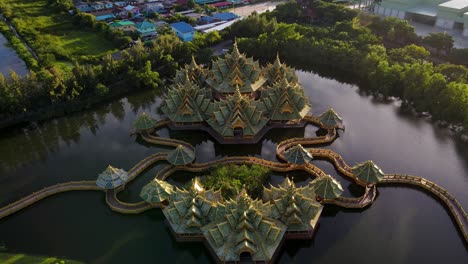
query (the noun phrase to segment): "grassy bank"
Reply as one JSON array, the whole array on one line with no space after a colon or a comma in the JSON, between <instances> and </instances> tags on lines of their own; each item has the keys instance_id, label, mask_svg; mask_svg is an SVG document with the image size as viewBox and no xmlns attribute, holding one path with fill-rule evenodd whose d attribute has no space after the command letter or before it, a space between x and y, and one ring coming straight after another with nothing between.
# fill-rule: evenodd
<instances>
[{"instance_id":1,"label":"grassy bank","mask_svg":"<svg viewBox=\"0 0 468 264\"><path fill-rule=\"evenodd\" d=\"M22 1L12 0L2 0L2 5L1 9L3 14L12 24L16 28L20 35L24 37L28 43L39 55L52 55L58 60L68 61L79 58L81 56L99 56L117 49L116 44L106 39L100 34L91 30L74 24L74 17L68 13L63 11L53 4L49 4L48 0L26 0Z\"/></svg>"},{"instance_id":2,"label":"grassy bank","mask_svg":"<svg viewBox=\"0 0 468 264\"><path fill-rule=\"evenodd\" d=\"M0 253L0 263L7 264L82 264L82 262L81 262L70 260L63 259L55 257L49 257L31 256L23 254L16 254Z\"/></svg>"},{"instance_id":3,"label":"grassy bank","mask_svg":"<svg viewBox=\"0 0 468 264\"><path fill-rule=\"evenodd\" d=\"M4 21L0 20L0 33L2 33L8 41L10 46L14 49L20 58L25 62L28 67L28 68L33 69L33 70L38 68L38 63L37 61L29 51L26 46L22 43L20 39L13 34L8 26Z\"/></svg>"}]
</instances>

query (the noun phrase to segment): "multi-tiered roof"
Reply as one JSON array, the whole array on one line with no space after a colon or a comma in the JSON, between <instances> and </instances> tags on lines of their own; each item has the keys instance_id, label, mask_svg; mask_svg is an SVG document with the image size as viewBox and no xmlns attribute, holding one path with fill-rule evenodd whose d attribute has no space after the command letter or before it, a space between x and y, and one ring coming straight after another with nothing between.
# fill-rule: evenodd
<instances>
[{"instance_id":1,"label":"multi-tiered roof","mask_svg":"<svg viewBox=\"0 0 468 264\"><path fill-rule=\"evenodd\" d=\"M264 188L263 200L254 200L247 195L245 188L239 193L235 199L224 200L219 191L206 190L196 177L188 189L177 188L166 182L158 180L153 181L143 188L140 195L148 203L161 203L165 205L163 212L178 240L206 241L211 253L216 257L217 262L228 263L239 263L242 253L249 253L254 262L269 263L273 261L284 238L310 238L320 216L323 206L316 201L316 194L314 186L310 184L304 187L296 187L293 181L286 179L277 187Z\"/></svg>"},{"instance_id":2,"label":"multi-tiered roof","mask_svg":"<svg viewBox=\"0 0 468 264\"><path fill-rule=\"evenodd\" d=\"M191 63L175 73L174 84L170 86L161 108L164 113L172 122L173 127L193 127L197 125L203 126L218 139L250 139L273 126L269 124L281 124L297 125L310 110L309 99L304 96L304 92L293 69L280 62L279 57L274 62L264 67L260 66L258 62L240 53L235 42L232 52L212 63L211 69L197 64L193 57Z\"/></svg>"},{"instance_id":3,"label":"multi-tiered roof","mask_svg":"<svg viewBox=\"0 0 468 264\"><path fill-rule=\"evenodd\" d=\"M293 182L287 178L278 187L270 186L270 189L264 188L263 201L267 202L265 209L267 215L275 219L277 219L288 226L287 231L307 233L310 237L311 236L322 210L323 206L316 201L316 195L313 187L309 185L304 187L297 188Z\"/></svg>"}]
</instances>

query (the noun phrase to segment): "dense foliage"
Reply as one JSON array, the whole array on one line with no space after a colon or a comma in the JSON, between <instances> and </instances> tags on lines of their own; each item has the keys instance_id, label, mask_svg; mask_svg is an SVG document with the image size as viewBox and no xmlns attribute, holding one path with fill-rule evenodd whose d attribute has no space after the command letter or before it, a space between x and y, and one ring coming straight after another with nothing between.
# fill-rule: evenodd
<instances>
[{"instance_id":1,"label":"dense foliage","mask_svg":"<svg viewBox=\"0 0 468 264\"><path fill-rule=\"evenodd\" d=\"M276 11L263 15L254 15L235 24L231 27L229 34L238 37L240 50L265 62L273 60L277 52L289 64L302 69L309 70L344 81L355 83L372 92L400 98L406 103L414 106L418 111L431 113L435 119L442 119L468 127L468 99L467 68L459 65L446 64L436 65L429 61L430 53L424 47L414 44L417 38L412 27L404 21L377 17L348 16L346 11L334 18L338 21L330 26L324 27L311 24L285 23L279 21L292 14L291 8L285 9L279 7ZM448 40L436 33L436 37L430 36L424 41L433 45L436 50L450 49ZM320 9L313 9L317 18L321 17ZM391 46L385 44L386 40L390 41L395 40ZM332 10L339 14L340 6ZM302 15L304 11L301 7L296 5Z\"/></svg>"},{"instance_id":2,"label":"dense foliage","mask_svg":"<svg viewBox=\"0 0 468 264\"><path fill-rule=\"evenodd\" d=\"M156 89L165 77L172 77L180 64L188 63L193 53L197 53L204 56L212 56L202 45L207 45L219 40L220 36L216 33L203 36L198 36L194 42L188 43L181 42L174 34L163 35L147 45L138 44L120 53L117 58L107 55L91 64L80 64L76 62L71 70L66 70L54 66L34 72L24 78L20 78L14 71L7 78L0 73L0 127L19 122L52 111L72 111L87 107L91 104L110 97L132 90L143 88ZM206 61L210 58L200 57L200 61Z\"/></svg>"},{"instance_id":3,"label":"dense foliage","mask_svg":"<svg viewBox=\"0 0 468 264\"><path fill-rule=\"evenodd\" d=\"M270 170L267 168L256 164L250 165L236 165L230 164L228 165L223 165L213 168L209 176L205 177L204 182L204 186L208 189L214 188L216 190L220 189L222 194L225 199L234 198L241 190L245 186L247 193L253 197L259 197L262 193L264 184L268 181Z\"/></svg>"}]
</instances>

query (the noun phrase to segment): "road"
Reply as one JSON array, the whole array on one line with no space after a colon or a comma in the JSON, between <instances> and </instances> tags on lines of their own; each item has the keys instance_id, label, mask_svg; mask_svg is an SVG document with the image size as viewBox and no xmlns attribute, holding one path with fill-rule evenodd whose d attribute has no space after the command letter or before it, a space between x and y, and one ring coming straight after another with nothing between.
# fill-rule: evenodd
<instances>
[{"instance_id":1,"label":"road","mask_svg":"<svg viewBox=\"0 0 468 264\"><path fill-rule=\"evenodd\" d=\"M256 12L260 14L266 12L267 10L271 11L275 9L277 5L284 3L286 1L280 1L276 2L266 2L252 5L248 5L239 7L235 7L235 8L231 10L231 12L243 17L245 17L251 14L251 13Z\"/></svg>"}]
</instances>

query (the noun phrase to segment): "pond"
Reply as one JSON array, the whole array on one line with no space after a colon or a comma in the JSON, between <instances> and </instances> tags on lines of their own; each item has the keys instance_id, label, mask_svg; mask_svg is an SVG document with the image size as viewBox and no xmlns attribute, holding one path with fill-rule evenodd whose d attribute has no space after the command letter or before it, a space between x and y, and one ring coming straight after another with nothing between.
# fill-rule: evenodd
<instances>
[{"instance_id":1,"label":"pond","mask_svg":"<svg viewBox=\"0 0 468 264\"><path fill-rule=\"evenodd\" d=\"M144 157L167 148L148 145L129 133L137 115L144 111L159 119L158 105L162 102L156 93L147 91L96 107L92 110L42 123L36 127L11 129L0 134L0 207L49 185L72 180L93 180L110 164L127 170ZM212 259L203 243L179 243L175 241L159 208L137 215L123 215L112 211L107 207L103 192L70 192L51 197L0 221L0 238L11 252L65 257L91 263L212 263ZM417 189L401 187L380 187L377 199L370 207L363 210L350 210L326 206L313 239L309 241L287 241L279 256L279 263L402 263L468 263L467 249L452 220L443 206L431 196ZM331 106L343 117L346 128L335 142L326 147L340 153L349 165L371 159L387 173L397 173L417 175L433 181L450 191L461 203L464 208L468 208L468 146L453 138L450 131L401 111L398 102L383 103L358 91L357 87L345 84L310 73L298 71L298 76L310 99L313 113L318 115ZM302 129L274 130L268 133L263 141L255 145L225 146L217 144L205 133L170 132L166 129L160 130L159 135L181 138L196 145L197 163L226 156L253 155L274 160L276 144L287 137L315 136L317 129L311 125ZM159 163L134 180L119 197L130 202L139 201L139 191L165 164ZM338 179L344 186L346 195L352 193L351 182L338 175L330 163L314 160L315 164ZM271 182L279 182L284 175L274 174ZM177 180L193 176L177 174Z\"/></svg>"},{"instance_id":2,"label":"pond","mask_svg":"<svg viewBox=\"0 0 468 264\"><path fill-rule=\"evenodd\" d=\"M0 72L7 77L10 71L11 70L15 71L18 75L23 76L29 72L25 63L17 54L14 49L8 46L8 40L0 33Z\"/></svg>"}]
</instances>

